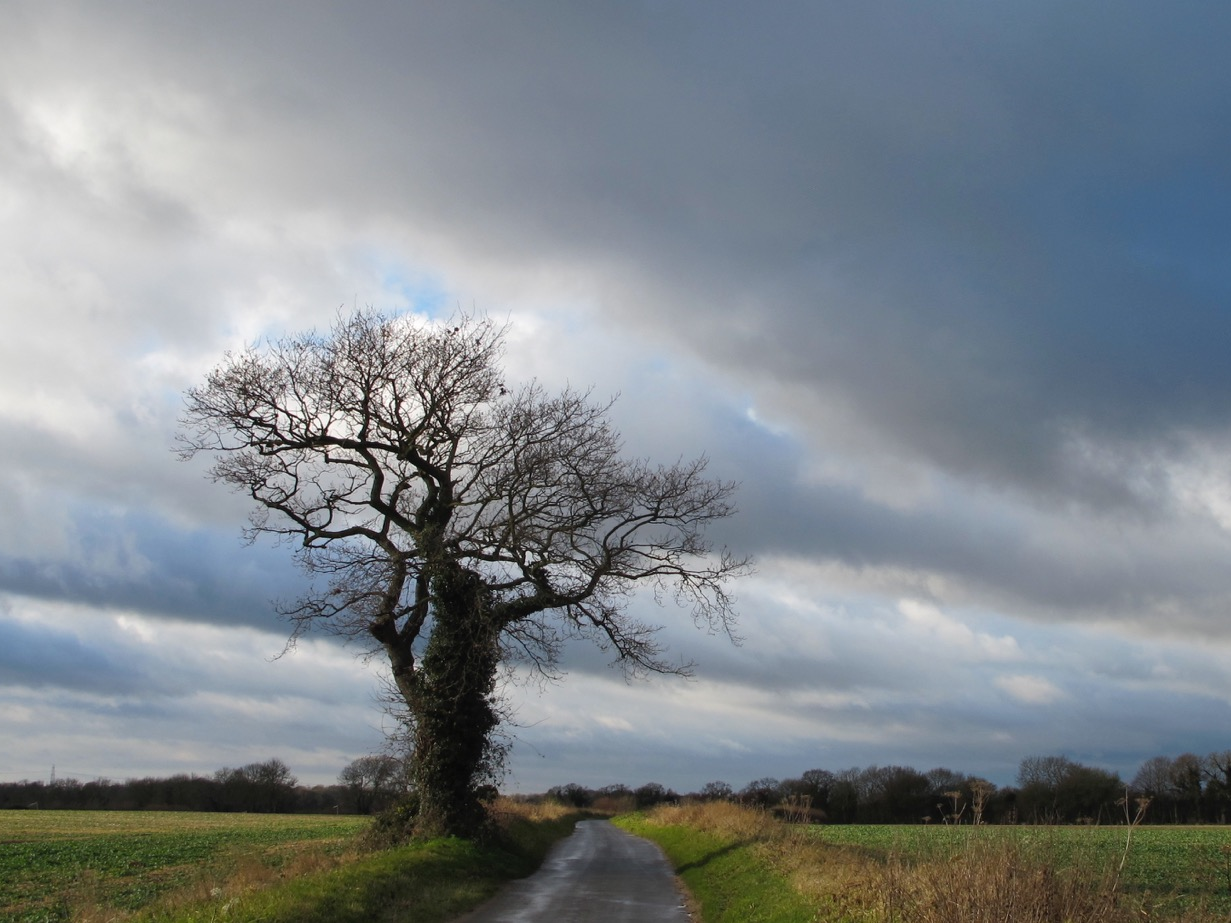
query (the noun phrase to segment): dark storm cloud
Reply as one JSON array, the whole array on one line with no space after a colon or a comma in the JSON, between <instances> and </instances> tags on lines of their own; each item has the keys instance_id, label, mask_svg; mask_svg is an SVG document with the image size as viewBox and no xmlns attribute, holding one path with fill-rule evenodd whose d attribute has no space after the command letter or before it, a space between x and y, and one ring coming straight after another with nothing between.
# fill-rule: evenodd
<instances>
[{"instance_id":1,"label":"dark storm cloud","mask_svg":"<svg viewBox=\"0 0 1231 923\"><path fill-rule=\"evenodd\" d=\"M141 514L124 515L97 509L78 510L72 531L76 553L58 557L25 557L16 553L0 554L0 592L44 599L58 599L106 609L119 609L169 617L290 632L276 614L278 602L289 603L304 591L305 583L285 548L243 544L237 531L185 530L158 518Z\"/></svg>"},{"instance_id":2,"label":"dark storm cloud","mask_svg":"<svg viewBox=\"0 0 1231 923\"><path fill-rule=\"evenodd\" d=\"M892 439L950 468L1065 491L1072 473L1057 452L1067 427L1138 440L1181 426L1224 426L1231 389L1219 346L1226 339L1227 278L1198 257L1224 248L1228 229L1218 220L1228 195L1228 106L1218 27L1205 6L1119 8L1114 22L1045 5L1002 19L966 6L924 12L909 4L868 4L855 9L780 8L771 15L718 6L602 6L584 16L547 7L462 6L390 10L309 33L248 21L253 35L215 49L232 55L261 115L292 129L308 117L342 118L336 140L307 155L305 167L367 208L408 209L495 256L533 260L539 254L637 267L648 322L667 327L712 358L760 377L792 379L847 399ZM360 171L337 175L338 149L362 148ZM282 66L266 72L255 55L276 38ZM308 177L302 167L289 173L299 195ZM296 81L293 65L329 78Z\"/></svg>"},{"instance_id":3,"label":"dark storm cloud","mask_svg":"<svg viewBox=\"0 0 1231 923\"><path fill-rule=\"evenodd\" d=\"M1062 535L1044 520L987 503L986 508L957 496L919 510L901 510L872 502L852 488L800 487L790 494L763 496L752 490L744 501L744 542L765 552L835 561L855 570L882 568L947 576L1014 608L1068 618L1084 612L1123 617L1147 617L1182 600L1203 618L1217 615L1231 600L1224 564L1231 552L1231 542L1221 528L1208 521L1093 520L1072 524ZM1190 630L1195 626L1181 618L1167 627Z\"/></svg>"},{"instance_id":4,"label":"dark storm cloud","mask_svg":"<svg viewBox=\"0 0 1231 923\"><path fill-rule=\"evenodd\" d=\"M21 686L38 689L50 687L106 695L122 695L148 691L157 681L143 670L135 670L131 661L115 652L84 641L72 633L7 621L5 608L0 600L0 686Z\"/></svg>"},{"instance_id":5,"label":"dark storm cloud","mask_svg":"<svg viewBox=\"0 0 1231 923\"><path fill-rule=\"evenodd\" d=\"M1228 279L1216 258L1228 242L1228 77L1216 39L1226 14L1185 3L1162 10L1130 3L1108 19L1081 8L1038 3L995 15L976 5L865 4L855 8L782 5L769 12L722 4L605 4L579 11L538 4L387 5L355 10L305 3L293 17L271 8L168 4L157 9L60 7L11 58L16 85L89 79L136 125L166 123L191 144L184 169L215 187L218 202L325 211L341 222L379 218L426 230L481 261L587 266L610 312L666 335L737 376L796 424L809 453L836 434L783 394L793 389L858 421L876 449L914 459L978 488L1024 490L1033 505L1077 503L1093 512L1132 508L1186 531L1166 516L1168 496L1137 489L1138 456L1229 428ZM1130 568L1136 587L1095 557L1066 561L1029 542L1039 523L988 518L957 489L923 510L886 509L855 485L804 486L785 462L742 456L744 540L766 550L825 555L850 565L935 570L1051 606L1172 595L1184 579L1217 601L1222 587L1201 588L1224 544L1217 536L1180 567ZM116 132L94 156L134 214L190 237L208 221L185 189L145 168L137 134ZM90 578L68 563L53 574L9 560L10 588L83 598ZM1074 443L1108 450L1116 465L1092 465ZM180 111L141 91L170 81ZM200 613L200 586L170 605ZM19 159L38 177L28 136ZM771 466L783 477L743 476Z\"/></svg>"},{"instance_id":6,"label":"dark storm cloud","mask_svg":"<svg viewBox=\"0 0 1231 923\"><path fill-rule=\"evenodd\" d=\"M581 262L612 283L610 309L660 330L764 387L793 383L849 405L887 444L960 474L1067 497L1103 495L1104 504L1141 502L1063 452L1070 434L1147 443L1183 428L1226 428L1231 408L1231 376L1220 346L1228 337L1228 277L1206 258L1225 249L1229 230L1221 219L1231 193L1228 74L1216 36L1228 15L1201 4L1119 6L1113 17L1053 4L1029 4L1005 16L974 5L877 3L841 8L789 3L769 11L724 4L604 4L581 11L540 4L391 5L355 11L311 3L291 18L266 8L161 6L141 19L89 22L118 39L94 58L133 54L135 73L165 71L226 110L203 110L234 189L267 201L326 202L345 213L402 216L491 260Z\"/></svg>"}]
</instances>

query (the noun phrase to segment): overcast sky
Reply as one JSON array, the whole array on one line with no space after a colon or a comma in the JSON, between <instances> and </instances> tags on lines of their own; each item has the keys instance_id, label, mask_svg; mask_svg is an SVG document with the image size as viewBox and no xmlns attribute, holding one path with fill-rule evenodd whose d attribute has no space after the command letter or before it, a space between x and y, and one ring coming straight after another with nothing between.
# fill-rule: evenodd
<instances>
[{"instance_id":1,"label":"overcast sky","mask_svg":"<svg viewBox=\"0 0 1231 923\"><path fill-rule=\"evenodd\" d=\"M563 684L509 690L517 711L509 789L658 782L678 790L871 764L950 768L1009 784L1022 757L1058 753L1131 776L1146 758L1231 747L1231 63L1231 6L1202 2L672 2L93 2L4 0L0 49L0 779L200 774L277 755L305 782L323 782L382 742L379 669L326 635L279 659L288 630L271 605L303 585L286 548L241 543L247 505L172 453L183 396L229 348L318 326L355 306L443 318L459 307L510 320L509 376L621 395L613 413L630 453L667 461L706 453L714 475L740 480L739 513L715 537L759 566L738 588L742 646L695 631L686 613L635 600L697 677L628 683L595 652L575 651Z\"/></svg>"}]
</instances>

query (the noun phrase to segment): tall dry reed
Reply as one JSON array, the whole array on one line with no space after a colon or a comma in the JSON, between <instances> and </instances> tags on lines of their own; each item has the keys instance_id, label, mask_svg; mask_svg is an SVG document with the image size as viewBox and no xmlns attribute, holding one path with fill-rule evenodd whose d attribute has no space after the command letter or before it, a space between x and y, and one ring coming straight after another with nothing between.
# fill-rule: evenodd
<instances>
[{"instance_id":1,"label":"tall dry reed","mask_svg":"<svg viewBox=\"0 0 1231 923\"><path fill-rule=\"evenodd\" d=\"M975 837L951 857L912 861L895 854L879 869L880 918L888 923L1117 923L1141 918L1126 908L1115 888L1115 870L1099 870L1081 865L1060 868L1054 859L1043 854L1030 854L1012 840Z\"/></svg>"}]
</instances>

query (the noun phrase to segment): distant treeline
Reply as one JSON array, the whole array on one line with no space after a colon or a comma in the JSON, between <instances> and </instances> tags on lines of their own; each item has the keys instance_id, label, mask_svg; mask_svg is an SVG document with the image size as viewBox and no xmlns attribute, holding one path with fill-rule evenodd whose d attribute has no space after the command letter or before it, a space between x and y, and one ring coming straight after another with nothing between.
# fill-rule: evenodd
<instances>
[{"instance_id":1,"label":"distant treeline","mask_svg":"<svg viewBox=\"0 0 1231 923\"><path fill-rule=\"evenodd\" d=\"M0 809L161 810L268 813L368 813L383 808L396 796L395 772L398 762L386 757L365 757L344 768L336 785L301 786L284 762L277 758L236 768L222 768L210 776L180 774L166 778L140 778L119 782L103 779L85 782L70 778L50 782L26 781L0 784Z\"/></svg>"},{"instance_id":2,"label":"distant treeline","mask_svg":"<svg viewBox=\"0 0 1231 923\"><path fill-rule=\"evenodd\" d=\"M1231 815L1231 750L1200 757L1193 754L1150 759L1127 784L1118 774L1058 756L1031 757L1021 761L1016 786L998 787L987 780L942 768L922 771L902 766L874 766L836 771L812 769L792 779L761 778L738 790L721 780L707 783L700 791L682 795L653 782L633 790L620 784L592 790L576 784L556 786L543 796L572 806L617 810L649 807L659 803L683 800L730 800L764 808L797 821L870 824L1021 823L1111 824L1132 821L1169 824L1226 823Z\"/></svg>"},{"instance_id":3,"label":"distant treeline","mask_svg":"<svg viewBox=\"0 0 1231 923\"><path fill-rule=\"evenodd\" d=\"M1075 823L1108 824L1139 818L1145 823L1188 824L1226 824L1231 816L1231 749L1202 757L1192 754L1148 759L1128 783L1115 773L1058 756L1031 757L1021 761L1015 786L998 787L987 780L940 767L923 772L904 766L873 766L835 771L810 769L797 778L756 780L737 790L722 781L709 782L696 792L682 795L654 782L633 788L620 784L594 789L575 784L559 785L532 799L549 799L577 807L616 811L637 809L680 800L730 800L765 808L793 820L835 823ZM406 790L404 762L388 756L366 756L343 768L337 785L302 787L281 759L217 770L212 776L180 775L115 782L103 779L87 782L70 779L0 783L0 808L159 810L272 813L373 813L393 804Z\"/></svg>"}]
</instances>

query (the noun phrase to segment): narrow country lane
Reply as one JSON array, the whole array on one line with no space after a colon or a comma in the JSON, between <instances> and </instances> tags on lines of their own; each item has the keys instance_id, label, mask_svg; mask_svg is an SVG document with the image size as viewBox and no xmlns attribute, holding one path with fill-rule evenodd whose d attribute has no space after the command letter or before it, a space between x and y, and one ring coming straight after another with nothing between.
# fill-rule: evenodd
<instances>
[{"instance_id":1,"label":"narrow country lane","mask_svg":"<svg viewBox=\"0 0 1231 923\"><path fill-rule=\"evenodd\" d=\"M573 835L555 845L541 869L529 878L514 882L493 899L456 923L616 923L685 923L690 919L668 863L656 845L617 828L608 821L592 820L579 822Z\"/></svg>"}]
</instances>

